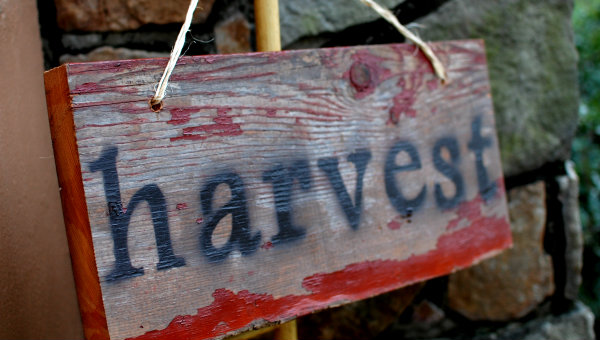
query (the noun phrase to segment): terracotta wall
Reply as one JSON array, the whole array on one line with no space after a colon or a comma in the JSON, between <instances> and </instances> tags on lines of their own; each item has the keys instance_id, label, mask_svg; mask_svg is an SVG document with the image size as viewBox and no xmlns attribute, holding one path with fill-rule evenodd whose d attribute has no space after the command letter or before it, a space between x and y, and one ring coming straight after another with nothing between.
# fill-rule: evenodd
<instances>
[{"instance_id":1,"label":"terracotta wall","mask_svg":"<svg viewBox=\"0 0 600 340\"><path fill-rule=\"evenodd\" d=\"M75 339L83 337L65 233L46 110L43 80L43 63L36 5L36 0L0 0L0 45L3 49L0 61L0 184L0 338L64 338Z\"/></svg>"}]
</instances>

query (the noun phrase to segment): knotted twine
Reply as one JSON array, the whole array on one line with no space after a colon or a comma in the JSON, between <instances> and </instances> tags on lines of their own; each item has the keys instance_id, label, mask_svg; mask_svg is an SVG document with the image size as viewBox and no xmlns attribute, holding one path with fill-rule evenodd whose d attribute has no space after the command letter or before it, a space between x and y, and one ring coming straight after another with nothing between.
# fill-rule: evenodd
<instances>
[{"instance_id":1,"label":"knotted twine","mask_svg":"<svg viewBox=\"0 0 600 340\"><path fill-rule=\"evenodd\" d=\"M168 63L158 84L155 94L150 101L150 108L156 113L162 109L162 100L164 99L169 79L180 55L185 42L185 38L191 24L194 12L198 4L198 0L191 0L187 12L185 20L178 35L174 46L171 52Z\"/></svg>"}]
</instances>

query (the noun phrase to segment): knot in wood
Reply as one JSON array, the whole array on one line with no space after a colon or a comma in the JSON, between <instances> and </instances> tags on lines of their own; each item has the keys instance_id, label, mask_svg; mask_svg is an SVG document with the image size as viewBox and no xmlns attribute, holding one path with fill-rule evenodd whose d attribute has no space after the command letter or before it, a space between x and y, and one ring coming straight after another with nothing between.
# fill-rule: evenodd
<instances>
[{"instance_id":1,"label":"knot in wood","mask_svg":"<svg viewBox=\"0 0 600 340\"><path fill-rule=\"evenodd\" d=\"M362 92L372 87L371 71L368 65L361 62L355 62L350 69L350 81L352 85L358 92Z\"/></svg>"}]
</instances>

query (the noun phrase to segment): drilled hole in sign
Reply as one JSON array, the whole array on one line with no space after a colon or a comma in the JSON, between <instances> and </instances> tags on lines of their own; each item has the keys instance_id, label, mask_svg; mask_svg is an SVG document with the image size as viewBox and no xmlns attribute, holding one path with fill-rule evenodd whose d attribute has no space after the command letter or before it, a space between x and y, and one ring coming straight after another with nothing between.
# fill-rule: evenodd
<instances>
[{"instance_id":1,"label":"drilled hole in sign","mask_svg":"<svg viewBox=\"0 0 600 340\"><path fill-rule=\"evenodd\" d=\"M159 112L163 107L163 101L155 102L155 101L151 99L149 103L150 103L150 107L153 112Z\"/></svg>"}]
</instances>

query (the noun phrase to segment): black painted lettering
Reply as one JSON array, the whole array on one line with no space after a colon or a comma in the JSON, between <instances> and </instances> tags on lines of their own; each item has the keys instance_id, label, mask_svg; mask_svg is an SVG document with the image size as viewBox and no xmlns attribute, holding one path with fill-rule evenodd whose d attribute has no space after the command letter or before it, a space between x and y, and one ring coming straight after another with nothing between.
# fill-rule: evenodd
<instances>
[{"instance_id":1,"label":"black painted lettering","mask_svg":"<svg viewBox=\"0 0 600 340\"><path fill-rule=\"evenodd\" d=\"M240 176L235 173L231 172L217 175L209 180L204 186L201 191L200 196L202 211L205 221L202 227L200 239L201 249L210 262L218 262L224 260L235 248L239 249L242 255L249 255L257 250L261 239L261 234L258 230L253 236L250 231L250 223L244 184ZM232 230L229 238L226 244L219 248L215 247L212 242L212 235L220 220L221 220L229 214L232 214ZM215 211L213 211L213 200L215 191L220 184L225 184L229 186L231 191L231 198L229 202Z\"/></svg>"},{"instance_id":2,"label":"black painted lettering","mask_svg":"<svg viewBox=\"0 0 600 340\"><path fill-rule=\"evenodd\" d=\"M305 229L300 226L294 225L292 221L292 210L291 199L294 180L297 179L302 189L306 191L310 189L311 183L309 164L307 160L300 160L293 163L292 168L287 168L280 164L263 173L263 181L272 183L274 196L275 208L278 226L278 234L273 237L272 242L275 245L301 239L305 234Z\"/></svg>"},{"instance_id":3,"label":"black painted lettering","mask_svg":"<svg viewBox=\"0 0 600 340\"><path fill-rule=\"evenodd\" d=\"M417 149L410 143L406 141L397 141L392 147L388 153L385 162L385 166L384 175L386 192L393 207L403 216L410 216L422 206L426 196L426 187L424 184L418 195L412 199L405 198L398 185L395 175L398 172L412 171L421 169L421 161ZM396 165L396 156L401 152L406 152L410 158L410 163L403 165Z\"/></svg>"},{"instance_id":4,"label":"black painted lettering","mask_svg":"<svg viewBox=\"0 0 600 340\"><path fill-rule=\"evenodd\" d=\"M475 153L476 169L479 192L484 200L487 201L494 197L497 188L495 183L490 181L487 170L485 167L483 160L483 155L484 149L492 146L492 142L491 138L481 136L482 116L477 116L472 123L472 138L468 145L469 149Z\"/></svg>"},{"instance_id":5,"label":"black painted lettering","mask_svg":"<svg viewBox=\"0 0 600 340\"><path fill-rule=\"evenodd\" d=\"M357 230L360 224L360 219L362 208L362 202L363 180L367 165L371 158L370 150L362 149L354 153L350 154L347 158L348 161L354 164L357 172L354 204L353 204L339 171L338 159L334 157L326 158L322 158L318 160L318 165L321 170L325 172L329 181L333 188L339 202L352 229Z\"/></svg>"},{"instance_id":6,"label":"black painted lettering","mask_svg":"<svg viewBox=\"0 0 600 340\"><path fill-rule=\"evenodd\" d=\"M101 157L90 165L90 172L101 171L103 175L105 194L108 206L111 230L114 246L115 266L111 273L106 277L106 281L113 281L141 275L145 272L142 268L136 268L132 266L128 250L127 237L131 216L139 204L145 200L148 204L150 209L159 259L157 269L162 270L186 265L184 259L174 255L171 243L165 197L157 185L151 184L145 186L134 194L127 207L126 211L123 211L119 182L116 166L116 159L118 152L117 147L108 147L103 150Z\"/></svg>"},{"instance_id":7,"label":"black painted lettering","mask_svg":"<svg viewBox=\"0 0 600 340\"><path fill-rule=\"evenodd\" d=\"M463 200L465 195L463 178L458 169L460 161L460 154L458 142L455 137L443 137L436 141L433 150L433 162L436 169L446 177L450 179L455 184L455 195L449 198L445 196L439 183L435 183L435 194L436 204L443 209L450 209L455 207ZM446 149L449 153L451 163L449 163L441 156L442 149Z\"/></svg>"}]
</instances>

